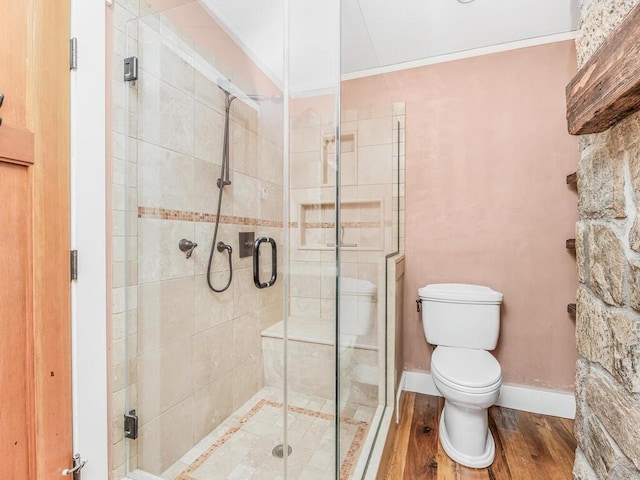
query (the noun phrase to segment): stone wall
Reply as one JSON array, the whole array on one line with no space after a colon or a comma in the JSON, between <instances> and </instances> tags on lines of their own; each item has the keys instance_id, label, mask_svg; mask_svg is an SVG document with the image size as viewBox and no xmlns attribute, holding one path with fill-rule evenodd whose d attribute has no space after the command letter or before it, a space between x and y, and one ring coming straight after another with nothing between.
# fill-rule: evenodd
<instances>
[{"instance_id":1,"label":"stone wall","mask_svg":"<svg viewBox=\"0 0 640 480\"><path fill-rule=\"evenodd\" d=\"M581 137L580 146L582 157L578 167L579 219L576 231L576 244L579 285L577 296L576 338L580 358L577 365L576 386L577 410L575 433L578 444L573 474L575 479L640 479L640 216L640 114L635 114L602 133ZM639 0L584 0L581 6L581 19L576 40L578 60L578 68L582 66Z\"/></svg>"}]
</instances>

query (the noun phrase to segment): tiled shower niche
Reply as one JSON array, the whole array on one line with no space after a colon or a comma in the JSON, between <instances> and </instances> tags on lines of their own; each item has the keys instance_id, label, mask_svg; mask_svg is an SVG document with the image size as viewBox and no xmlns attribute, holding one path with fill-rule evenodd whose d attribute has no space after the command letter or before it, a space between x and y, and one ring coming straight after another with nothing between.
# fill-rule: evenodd
<instances>
[{"instance_id":1,"label":"tiled shower niche","mask_svg":"<svg viewBox=\"0 0 640 480\"><path fill-rule=\"evenodd\" d=\"M372 199L370 200L348 200L341 202L342 219L340 234L340 243L342 248L364 251L381 251L384 247L384 199ZM300 217L300 249L331 249L335 247L335 234L333 227L335 220L335 203L328 202L324 203L304 203L300 205L299 219Z\"/></svg>"},{"instance_id":2,"label":"tiled shower niche","mask_svg":"<svg viewBox=\"0 0 640 480\"><path fill-rule=\"evenodd\" d=\"M373 105L342 110L340 133L340 181L341 197L340 204L341 276L369 281L378 287L378 298L384 298L380 289L384 284L384 255L397 250L404 251L404 232L405 106L403 101L391 104ZM335 177L325 176L324 169L331 169L335 161L335 140L334 117L323 117L321 109L298 107L299 114L292 118L291 136L290 203L290 252L292 285L289 314L294 318L331 320L335 310L333 289L335 270L331 255L336 238L335 223ZM380 302L377 315L378 321L384 317L383 302Z\"/></svg>"},{"instance_id":3,"label":"tiled shower niche","mask_svg":"<svg viewBox=\"0 0 640 480\"><path fill-rule=\"evenodd\" d=\"M351 131L349 132L343 132L340 137L341 161L341 185L357 185L357 159L358 157L357 132ZM326 186L335 185L336 139L335 134L323 135L322 144L322 184Z\"/></svg>"}]
</instances>

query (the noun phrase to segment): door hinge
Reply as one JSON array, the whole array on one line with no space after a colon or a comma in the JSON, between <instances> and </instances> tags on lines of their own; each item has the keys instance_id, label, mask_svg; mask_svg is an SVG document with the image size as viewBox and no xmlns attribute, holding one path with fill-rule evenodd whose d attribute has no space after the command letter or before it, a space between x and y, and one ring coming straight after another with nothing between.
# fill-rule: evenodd
<instances>
[{"instance_id":1,"label":"door hinge","mask_svg":"<svg viewBox=\"0 0 640 480\"><path fill-rule=\"evenodd\" d=\"M76 250L71 250L70 253L70 272L71 280L77 280L78 276L78 251Z\"/></svg>"},{"instance_id":2,"label":"door hinge","mask_svg":"<svg viewBox=\"0 0 640 480\"><path fill-rule=\"evenodd\" d=\"M80 454L76 453L73 457L72 462L72 468L62 469L62 475L66 476L68 475L72 475L72 480L81 480L81 471L86 464L87 460L81 458Z\"/></svg>"},{"instance_id":3,"label":"door hinge","mask_svg":"<svg viewBox=\"0 0 640 480\"><path fill-rule=\"evenodd\" d=\"M135 55L124 59L124 82L132 82L133 85L135 82L138 78L138 59Z\"/></svg>"},{"instance_id":4,"label":"door hinge","mask_svg":"<svg viewBox=\"0 0 640 480\"><path fill-rule=\"evenodd\" d=\"M136 414L136 410L131 410L129 413L124 415L124 432L125 438L134 439L134 440L138 438L138 418Z\"/></svg>"},{"instance_id":5,"label":"door hinge","mask_svg":"<svg viewBox=\"0 0 640 480\"><path fill-rule=\"evenodd\" d=\"M76 70L77 68L78 56L77 43L77 39L78 38L74 37L70 39L70 70Z\"/></svg>"}]
</instances>

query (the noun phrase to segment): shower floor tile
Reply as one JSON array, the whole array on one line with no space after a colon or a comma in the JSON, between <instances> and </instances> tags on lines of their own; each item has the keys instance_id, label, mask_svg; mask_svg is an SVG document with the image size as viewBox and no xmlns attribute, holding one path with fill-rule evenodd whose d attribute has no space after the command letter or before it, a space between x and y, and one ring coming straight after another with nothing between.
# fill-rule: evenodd
<instances>
[{"instance_id":1,"label":"shower floor tile","mask_svg":"<svg viewBox=\"0 0 640 480\"><path fill-rule=\"evenodd\" d=\"M284 440L284 422L282 392L271 388L264 388L162 474L162 478L168 480L275 480L284 479L284 460L272 456L272 449ZM323 480L333 477L334 459L334 403L321 398L289 392L288 399L288 442L293 450L287 461L288 479ZM342 409L341 424L341 455L340 480L348 480L356 463L375 410L371 408L359 406L347 406Z\"/></svg>"}]
</instances>

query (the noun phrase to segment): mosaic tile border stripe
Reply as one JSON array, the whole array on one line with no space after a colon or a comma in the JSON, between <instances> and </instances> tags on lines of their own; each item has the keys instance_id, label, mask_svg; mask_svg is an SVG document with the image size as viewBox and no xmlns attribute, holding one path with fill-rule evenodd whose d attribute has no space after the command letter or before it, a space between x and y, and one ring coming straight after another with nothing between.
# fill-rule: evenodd
<instances>
[{"instance_id":1,"label":"mosaic tile border stripe","mask_svg":"<svg viewBox=\"0 0 640 480\"><path fill-rule=\"evenodd\" d=\"M146 207L141 207L138 207L138 218L144 218L166 220L191 221L201 223L212 223L216 221L217 215L208 213L174 210L160 208ZM283 227L283 222L275 220L266 220L254 218L225 215L220 215L220 222L226 224L246 225L268 227Z\"/></svg>"},{"instance_id":2,"label":"mosaic tile border stripe","mask_svg":"<svg viewBox=\"0 0 640 480\"><path fill-rule=\"evenodd\" d=\"M383 225L380 222L372 221L370 222L341 222L341 226L347 228L379 228ZM306 228L311 229L332 229L336 227L336 222L307 222L303 224ZM299 224L296 222L291 222L290 226L293 228L297 228ZM391 223L389 221L389 226Z\"/></svg>"},{"instance_id":3,"label":"mosaic tile border stripe","mask_svg":"<svg viewBox=\"0 0 640 480\"><path fill-rule=\"evenodd\" d=\"M284 408L283 403L262 399L246 414L238 421L238 425L230 428L217 440L187 468L177 476L175 480L195 480L189 474L193 473L209 459L215 452L219 448L225 444L235 434L254 416L265 406L270 406L276 408ZM340 471L340 480L348 480L350 474L356 461L356 454L361 450L369 423L365 421L360 421L346 417L341 417L341 421L357 427L357 431L345 457L341 464ZM301 407L289 406L289 411L317 418L321 418L330 421L334 421L334 415L329 414L307 409Z\"/></svg>"},{"instance_id":4,"label":"mosaic tile border stripe","mask_svg":"<svg viewBox=\"0 0 640 480\"><path fill-rule=\"evenodd\" d=\"M149 207L140 206L138 209L138 218L142 218L181 221L189 221L201 223L215 223L217 216L216 214ZM242 217L227 215L220 215L220 222L226 224L244 225L283 228L284 222L276 220L269 220L247 217ZM380 228L383 224L379 222L342 222L341 226L345 228ZM308 222L304 224L306 228L317 229L332 229L336 227L335 222ZM299 222L289 222L290 228L299 228ZM386 221L383 225L391 225L391 221Z\"/></svg>"}]
</instances>

